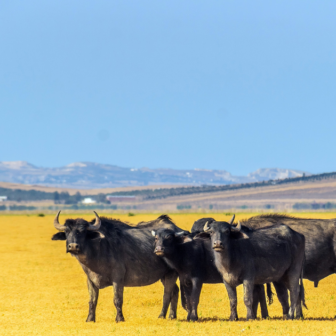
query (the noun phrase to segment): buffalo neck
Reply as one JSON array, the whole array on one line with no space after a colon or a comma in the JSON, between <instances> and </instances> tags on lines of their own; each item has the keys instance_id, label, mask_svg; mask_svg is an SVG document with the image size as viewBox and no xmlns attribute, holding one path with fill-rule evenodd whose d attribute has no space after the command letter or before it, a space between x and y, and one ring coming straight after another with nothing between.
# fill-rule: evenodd
<instances>
[{"instance_id":1,"label":"buffalo neck","mask_svg":"<svg viewBox=\"0 0 336 336\"><path fill-rule=\"evenodd\" d=\"M224 268L226 272L230 272L234 266L234 262L235 250L234 245L229 242L223 247L224 248L220 251L214 251L215 259Z\"/></svg>"},{"instance_id":2,"label":"buffalo neck","mask_svg":"<svg viewBox=\"0 0 336 336\"><path fill-rule=\"evenodd\" d=\"M99 245L101 245L97 242L88 242L85 247L84 251L83 252L73 256L77 257L76 258L81 264L94 271L98 271L98 265L101 263L97 263L97 260L102 261L100 248Z\"/></svg>"},{"instance_id":3,"label":"buffalo neck","mask_svg":"<svg viewBox=\"0 0 336 336\"><path fill-rule=\"evenodd\" d=\"M168 265L179 273L182 271L183 271L183 260L184 250L186 249L186 245L191 243L184 243L186 244L176 245L174 250L173 253L168 254L163 257L163 258Z\"/></svg>"}]
</instances>

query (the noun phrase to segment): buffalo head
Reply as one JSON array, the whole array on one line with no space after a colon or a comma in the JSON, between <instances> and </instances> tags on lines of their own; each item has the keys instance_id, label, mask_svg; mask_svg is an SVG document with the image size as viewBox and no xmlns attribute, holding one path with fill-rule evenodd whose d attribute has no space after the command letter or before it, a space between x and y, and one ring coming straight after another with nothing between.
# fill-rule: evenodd
<instances>
[{"instance_id":1,"label":"buffalo head","mask_svg":"<svg viewBox=\"0 0 336 336\"><path fill-rule=\"evenodd\" d=\"M173 254L175 249L176 244L180 244L184 243L188 241L192 241L192 239L188 236L189 232L184 231L180 232L177 233L172 230L166 229L160 229L156 231L152 230L152 234L155 238L155 247L154 252L157 256L161 256L161 257Z\"/></svg>"},{"instance_id":2,"label":"buffalo head","mask_svg":"<svg viewBox=\"0 0 336 336\"><path fill-rule=\"evenodd\" d=\"M205 233L209 234L211 239L213 249L218 252L223 251L230 243L230 239L247 239L249 238L247 234L243 232L241 226L241 224L238 220L238 225L234 226L230 225L233 223L221 222L213 222L209 224L207 223L205 224L203 229Z\"/></svg>"},{"instance_id":3,"label":"buffalo head","mask_svg":"<svg viewBox=\"0 0 336 336\"><path fill-rule=\"evenodd\" d=\"M77 254L84 253L87 244L87 240L93 240L98 239L106 237L99 231L101 227L101 221L97 213L94 212L95 216L95 220L90 223L85 220L80 218L76 219L67 219L64 225L59 223L59 215L61 211L59 211L56 216L54 220L54 227L61 232L53 235L52 240L66 240L66 251L73 254Z\"/></svg>"}]
</instances>

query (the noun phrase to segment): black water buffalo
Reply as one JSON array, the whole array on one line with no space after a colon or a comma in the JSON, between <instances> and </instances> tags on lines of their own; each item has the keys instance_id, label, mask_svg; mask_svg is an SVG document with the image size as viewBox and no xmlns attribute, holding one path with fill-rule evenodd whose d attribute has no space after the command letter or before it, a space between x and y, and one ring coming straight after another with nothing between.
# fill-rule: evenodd
<instances>
[{"instance_id":1,"label":"black water buffalo","mask_svg":"<svg viewBox=\"0 0 336 336\"><path fill-rule=\"evenodd\" d=\"M247 320L256 318L253 307L253 289L255 284L262 284L270 282L283 286L290 291L291 305L288 314L288 318L294 318L294 313L297 307L299 296L304 301L304 292L302 278L304 256L305 240L304 236L285 225L278 224L269 227L251 230L248 234L242 231L240 222L236 228L225 222L217 222L215 221L210 224L206 223L203 230L205 231L199 235L210 234L212 246L215 252L215 264L219 272L222 276L229 295L231 310L230 320L237 320L237 300L236 287L242 283L244 287L244 302L247 308ZM299 315L301 310L297 310L297 317L302 317Z\"/></svg>"},{"instance_id":2,"label":"black water buffalo","mask_svg":"<svg viewBox=\"0 0 336 336\"><path fill-rule=\"evenodd\" d=\"M261 316L264 320L269 316L267 306L265 293L263 285L255 285L254 287L253 306L254 316L257 316L257 311L259 303L261 307ZM209 226L209 224L216 221L214 218L202 218L196 221L195 221L191 229L191 233L195 235L198 233L203 232L204 227L207 222ZM273 301L272 296L273 294L269 286L267 292L268 299L270 303ZM229 223L231 226L233 223L236 215L233 215ZM247 233L251 230L247 227L243 227L243 231ZM182 290L181 294L182 295Z\"/></svg>"},{"instance_id":3,"label":"black water buffalo","mask_svg":"<svg viewBox=\"0 0 336 336\"><path fill-rule=\"evenodd\" d=\"M176 318L176 312L178 300L177 273L168 267L164 261L153 253L154 238L151 234L152 229L167 228L175 232L182 231L171 220L168 216L164 215L153 221L140 223L134 227L117 220L100 217L95 213L96 218L90 222L80 218L76 219L67 219L64 225L59 224L59 211L54 221L55 228L60 231L51 238L55 240L66 240L66 251L71 253L79 262L87 276L87 282L90 298L87 322L95 321L95 315L98 298L99 290L112 285L114 289L114 303L117 310L116 321L124 321L122 310L124 287L143 286L150 285L161 279L164 286L163 306L159 318L165 318L170 303L169 318Z\"/></svg>"},{"instance_id":4,"label":"black water buffalo","mask_svg":"<svg viewBox=\"0 0 336 336\"><path fill-rule=\"evenodd\" d=\"M154 253L159 256L173 269L178 273L181 285L181 295L185 296L187 309L188 313L187 320L195 321L198 319L197 310L201 290L203 283L223 283L222 277L217 270L214 263L214 252L212 248L210 240L193 240L191 235L181 232L177 233L172 230L166 229L152 230L153 237L155 235L155 246Z\"/></svg>"},{"instance_id":5,"label":"black water buffalo","mask_svg":"<svg viewBox=\"0 0 336 336\"><path fill-rule=\"evenodd\" d=\"M279 223L287 225L294 230L305 236L305 259L306 257L304 268L303 277L314 282L316 288L320 280L336 272L336 219L314 219L298 218L290 216L277 214L270 214L268 215L264 215L252 217L247 220L242 221L242 224L251 228L258 228L265 227Z\"/></svg>"},{"instance_id":6,"label":"black water buffalo","mask_svg":"<svg viewBox=\"0 0 336 336\"><path fill-rule=\"evenodd\" d=\"M317 287L320 280L336 272L336 219L314 219L298 218L290 216L278 214L269 214L267 215L255 216L243 221L242 224L253 229L270 226L280 223L287 225L292 229L300 233L305 236L305 259L303 277L314 282L315 287ZM286 289L284 288L276 288L278 295L281 290L284 294L279 296L279 299L284 307L288 306L288 298L285 293Z\"/></svg>"}]
</instances>

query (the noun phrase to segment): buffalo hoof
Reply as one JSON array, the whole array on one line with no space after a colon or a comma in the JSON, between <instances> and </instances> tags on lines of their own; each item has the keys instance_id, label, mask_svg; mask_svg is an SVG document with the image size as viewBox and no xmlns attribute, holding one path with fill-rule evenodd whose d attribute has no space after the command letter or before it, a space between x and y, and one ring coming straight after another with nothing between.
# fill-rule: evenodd
<instances>
[{"instance_id":1,"label":"buffalo hoof","mask_svg":"<svg viewBox=\"0 0 336 336\"><path fill-rule=\"evenodd\" d=\"M237 321L238 320L238 316L237 315L234 315L230 316L229 320L232 321Z\"/></svg>"},{"instance_id":2,"label":"buffalo hoof","mask_svg":"<svg viewBox=\"0 0 336 336\"><path fill-rule=\"evenodd\" d=\"M166 318L164 314L163 316L162 312L158 317L160 319L165 319Z\"/></svg>"},{"instance_id":3,"label":"buffalo hoof","mask_svg":"<svg viewBox=\"0 0 336 336\"><path fill-rule=\"evenodd\" d=\"M170 313L168 318L172 320L177 318L175 313L171 314Z\"/></svg>"},{"instance_id":4,"label":"buffalo hoof","mask_svg":"<svg viewBox=\"0 0 336 336\"><path fill-rule=\"evenodd\" d=\"M190 314L189 319L188 317L188 321L190 321L194 322L198 320L198 316L195 314Z\"/></svg>"},{"instance_id":5,"label":"buffalo hoof","mask_svg":"<svg viewBox=\"0 0 336 336\"><path fill-rule=\"evenodd\" d=\"M95 322L95 316L93 315L88 315L86 322Z\"/></svg>"},{"instance_id":6,"label":"buffalo hoof","mask_svg":"<svg viewBox=\"0 0 336 336\"><path fill-rule=\"evenodd\" d=\"M115 321L118 323L119 322L124 322L125 320L123 316L117 316Z\"/></svg>"}]
</instances>

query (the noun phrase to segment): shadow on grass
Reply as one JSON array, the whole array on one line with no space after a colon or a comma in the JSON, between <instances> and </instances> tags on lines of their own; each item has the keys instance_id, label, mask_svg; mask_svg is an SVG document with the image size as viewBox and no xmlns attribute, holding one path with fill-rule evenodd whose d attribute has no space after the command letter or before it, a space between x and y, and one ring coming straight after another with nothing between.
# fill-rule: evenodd
<instances>
[{"instance_id":1,"label":"shadow on grass","mask_svg":"<svg viewBox=\"0 0 336 336\"><path fill-rule=\"evenodd\" d=\"M247 321L246 318L240 318L236 321L232 321L228 318L220 318L216 316L212 317L200 318L196 322L198 323L207 322L232 322L232 323L237 322L252 322L252 320ZM327 317L309 317L302 319L293 319L293 321L303 321L301 322L308 321L335 321L336 319L336 315L335 318ZM257 318L253 321L292 321L289 319L285 319L281 316L275 316L265 319ZM187 322L194 323L191 321L187 321L187 319L178 319L179 322Z\"/></svg>"}]
</instances>

